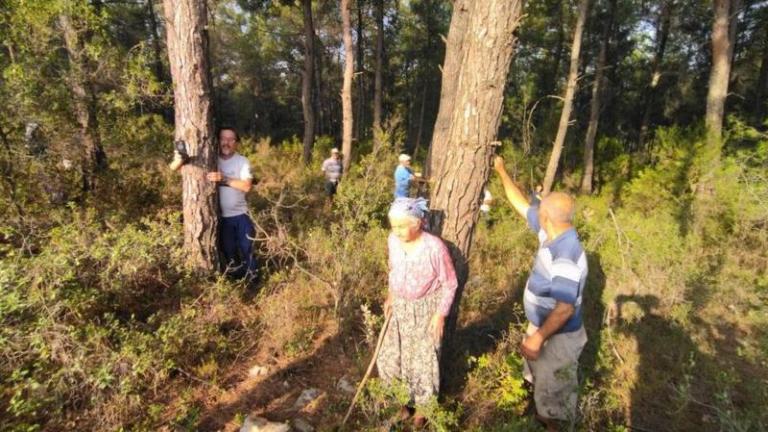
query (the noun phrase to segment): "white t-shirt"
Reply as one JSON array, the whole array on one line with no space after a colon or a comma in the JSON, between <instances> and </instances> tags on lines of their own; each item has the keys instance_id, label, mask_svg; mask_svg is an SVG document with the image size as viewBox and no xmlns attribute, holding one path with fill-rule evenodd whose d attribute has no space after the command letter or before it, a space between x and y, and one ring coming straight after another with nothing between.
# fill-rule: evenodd
<instances>
[{"instance_id":1,"label":"white t-shirt","mask_svg":"<svg viewBox=\"0 0 768 432\"><path fill-rule=\"evenodd\" d=\"M247 213L248 209L245 197L245 193L234 188L221 184L219 187L219 199L221 211L223 217L232 217ZM230 179L243 180L252 179L252 175L250 169L250 164L247 158L236 153L228 159L218 158L218 167L223 176Z\"/></svg>"}]
</instances>

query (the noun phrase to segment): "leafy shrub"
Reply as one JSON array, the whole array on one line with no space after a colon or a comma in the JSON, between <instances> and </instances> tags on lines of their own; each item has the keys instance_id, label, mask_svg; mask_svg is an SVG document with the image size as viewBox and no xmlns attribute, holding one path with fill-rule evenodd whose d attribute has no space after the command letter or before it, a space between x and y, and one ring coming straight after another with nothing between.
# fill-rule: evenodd
<instances>
[{"instance_id":1,"label":"leafy shrub","mask_svg":"<svg viewBox=\"0 0 768 432\"><path fill-rule=\"evenodd\" d=\"M99 429L131 423L131 418L144 407L145 401L138 396L165 384L176 373L194 374L212 353L222 359L239 347L232 334L222 333L222 326L229 321L237 301L229 285L221 282L205 289L182 270L179 244L181 235L176 213L169 213L165 219L148 219L116 229L106 226L90 212L72 212L72 222L62 224L50 232L44 247L37 255L0 261L0 318L0 354L5 360L0 367L3 391L0 400L11 415L0 420L1 428L31 429L65 420L72 411L93 412ZM250 318L246 315L241 319L245 325Z\"/></svg>"},{"instance_id":2,"label":"leafy shrub","mask_svg":"<svg viewBox=\"0 0 768 432\"><path fill-rule=\"evenodd\" d=\"M517 349L519 342L522 338L522 328L513 324L502 337L495 351L476 357L468 358L471 370L468 376L467 389L463 403L475 407L476 419L469 419L476 421L491 414L494 418L508 418L522 415L527 405L528 392L522 376L523 360Z\"/></svg>"}]
</instances>

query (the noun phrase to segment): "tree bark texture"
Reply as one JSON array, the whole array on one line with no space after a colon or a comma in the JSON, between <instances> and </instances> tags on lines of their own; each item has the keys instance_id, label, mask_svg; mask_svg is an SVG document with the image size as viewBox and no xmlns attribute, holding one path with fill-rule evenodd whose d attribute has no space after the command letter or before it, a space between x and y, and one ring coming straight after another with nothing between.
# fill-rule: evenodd
<instances>
[{"instance_id":1,"label":"tree bark texture","mask_svg":"<svg viewBox=\"0 0 768 432\"><path fill-rule=\"evenodd\" d=\"M565 13L563 9L567 4L561 0L555 0L552 11L555 16L555 21L557 28L557 36L552 63L551 69L547 71L543 74L544 82L543 88L544 92L539 96L544 97L552 95L556 91L559 71L563 56L563 50L566 38L565 23Z\"/></svg>"},{"instance_id":2,"label":"tree bark texture","mask_svg":"<svg viewBox=\"0 0 768 432\"><path fill-rule=\"evenodd\" d=\"M670 32L671 18L673 3L674 0L667 0L662 3L656 30L656 47L651 66L651 75L645 96L645 102L639 136L639 147L641 148L645 146L648 139L648 134L650 125L650 121L655 102L657 92L662 73L661 71L663 59L665 54Z\"/></svg>"},{"instance_id":3,"label":"tree bark texture","mask_svg":"<svg viewBox=\"0 0 768 432\"><path fill-rule=\"evenodd\" d=\"M454 0L453 9L446 45L445 57L442 70L440 101L438 112L433 131L432 139L428 153L424 173L426 177L430 177L432 173L437 172L442 163L447 147L447 139L453 113L456 91L465 47L464 40L468 27L470 12L473 2L469 0Z\"/></svg>"},{"instance_id":4,"label":"tree bark texture","mask_svg":"<svg viewBox=\"0 0 768 432\"><path fill-rule=\"evenodd\" d=\"M342 140L343 168L344 172L349 172L351 161L353 122L352 93L352 83L354 71L354 54L351 30L350 7L350 0L341 0L341 7L343 30L344 58L344 66L342 92L341 96L342 104Z\"/></svg>"},{"instance_id":5,"label":"tree bark texture","mask_svg":"<svg viewBox=\"0 0 768 432\"><path fill-rule=\"evenodd\" d=\"M459 288L447 328L447 335L451 333L455 325L457 309L460 302L461 292L468 276L468 258L484 189L488 179L493 151L492 142L496 139L502 111L505 85L515 45L514 32L521 18L522 0L486 0L472 4L467 11L467 18L457 24L467 27L463 40L462 56L455 63L457 80L454 93L449 106L440 109L451 109L450 128L445 136L443 161L433 173L434 186L430 198L432 231L443 238L451 251L459 283ZM448 50L456 51L459 47L449 46Z\"/></svg>"},{"instance_id":6,"label":"tree bark texture","mask_svg":"<svg viewBox=\"0 0 768 432\"><path fill-rule=\"evenodd\" d=\"M202 272L212 272L218 268L217 240L217 211L218 201L216 185L206 180L206 173L217 169L217 153L215 148L210 74L207 44L207 9L205 0L164 0L168 52L174 91L175 117L175 139L185 141L191 161L182 168L184 235L184 247L189 267Z\"/></svg>"},{"instance_id":7,"label":"tree bark texture","mask_svg":"<svg viewBox=\"0 0 768 432\"><path fill-rule=\"evenodd\" d=\"M364 0L356 0L357 22L356 32L357 36L356 51L356 73L357 79L355 80L357 89L356 107L357 111L355 125L355 141L360 142L365 136L365 130L364 126L365 122L366 92L364 68L364 23L363 6Z\"/></svg>"},{"instance_id":8,"label":"tree bark texture","mask_svg":"<svg viewBox=\"0 0 768 432\"><path fill-rule=\"evenodd\" d=\"M565 24L567 19L567 15L571 15L565 9L569 9L568 3L561 0L554 0L550 12L553 19L553 24L557 29L557 37L553 51L551 66L541 74L541 88L538 98L545 102L540 112L536 113L536 117L541 125L548 125L558 105L554 100L549 99L550 96L554 95L557 89L558 79L564 52L564 47L566 39L566 33Z\"/></svg>"},{"instance_id":9,"label":"tree bark texture","mask_svg":"<svg viewBox=\"0 0 768 432\"><path fill-rule=\"evenodd\" d=\"M427 101L427 90L429 87L428 83L425 82L423 86L422 92L420 100L420 108L416 130L414 144L412 154L416 154L420 146L424 128L425 114L425 109Z\"/></svg>"},{"instance_id":10,"label":"tree bark texture","mask_svg":"<svg viewBox=\"0 0 768 432\"><path fill-rule=\"evenodd\" d=\"M731 0L713 0L714 17L711 38L712 60L707 99L705 123L707 131L707 152L712 161L718 161L721 147L722 124L723 122L725 102L728 90L731 61L732 43L729 30L731 7Z\"/></svg>"},{"instance_id":11,"label":"tree bark texture","mask_svg":"<svg viewBox=\"0 0 768 432\"><path fill-rule=\"evenodd\" d=\"M718 172L723 142L722 137L722 127L729 84L735 34L735 11L740 5L740 0L713 0L713 24L711 38L712 60L707 98L705 122L706 132L706 144L700 153L700 163L701 173L695 188L695 196L693 205L694 229L703 239L708 237L707 232L711 226L706 222L716 216L718 206L715 205L715 178Z\"/></svg>"},{"instance_id":12,"label":"tree bark texture","mask_svg":"<svg viewBox=\"0 0 768 432\"><path fill-rule=\"evenodd\" d=\"M312 87L314 76L315 53L314 46L315 35L312 14L312 0L302 0L304 36L304 68L302 78L302 105L304 121L303 152L303 158L305 165L311 164L313 146L315 135L315 104L313 100L313 89Z\"/></svg>"},{"instance_id":13,"label":"tree bark texture","mask_svg":"<svg viewBox=\"0 0 768 432\"><path fill-rule=\"evenodd\" d=\"M381 135L382 129L383 101L383 68L384 46L384 0L375 0L375 16L377 32L376 37L375 71L374 86L373 122L374 150L380 149L382 145L382 139Z\"/></svg>"},{"instance_id":14,"label":"tree bark texture","mask_svg":"<svg viewBox=\"0 0 768 432\"><path fill-rule=\"evenodd\" d=\"M569 73L567 83L557 134L553 144L553 148L547 168L543 185L543 193L546 194L550 192L554 183L570 120L574 96L577 86L578 73L582 34L587 15L588 5L588 0L580 0L578 16L574 31L574 35L571 49Z\"/></svg>"},{"instance_id":15,"label":"tree bark texture","mask_svg":"<svg viewBox=\"0 0 768 432\"><path fill-rule=\"evenodd\" d=\"M327 105L328 101L323 84L323 64L322 60L324 48L320 39L316 37L313 46L315 52L314 61L315 93L315 100L316 106L315 111L316 115L316 130L318 134L329 134L332 128L330 124L330 116L331 110Z\"/></svg>"},{"instance_id":16,"label":"tree bark texture","mask_svg":"<svg viewBox=\"0 0 768 432\"><path fill-rule=\"evenodd\" d=\"M553 0L550 6L550 15L552 18L552 27L557 29L557 36L551 56L552 57L551 66L545 70L540 76L540 89L538 92L537 100L542 102L541 107L533 113L534 117L532 119L538 126L542 130L550 130L550 125L557 110L560 106L553 97L557 90L561 67L565 51L565 46L567 37L566 24L571 15L569 2L558 0ZM540 134L543 141L545 141L549 138L544 138L544 134Z\"/></svg>"},{"instance_id":17,"label":"tree bark texture","mask_svg":"<svg viewBox=\"0 0 768 432\"><path fill-rule=\"evenodd\" d=\"M107 167L107 157L102 145L98 128L97 105L96 92L93 86L93 66L85 51L86 49L83 38L90 38L90 31L86 29L78 29L73 22L74 18L65 13L59 16L59 22L64 38L69 64L69 71L66 80L73 97L73 108L79 127L79 136L84 153L83 164L83 192L89 192L95 187L96 174Z\"/></svg>"},{"instance_id":18,"label":"tree bark texture","mask_svg":"<svg viewBox=\"0 0 768 432\"><path fill-rule=\"evenodd\" d=\"M581 192L585 194L591 194L593 190L594 166L594 151L601 109L602 95L602 89L604 77L604 70L606 66L607 52L610 39L616 0L611 0L609 4L608 16L606 20L603 24L601 39L602 39L595 70L595 74L592 86L592 97L590 105L590 116L585 140L584 155L584 172L581 183Z\"/></svg>"}]
</instances>

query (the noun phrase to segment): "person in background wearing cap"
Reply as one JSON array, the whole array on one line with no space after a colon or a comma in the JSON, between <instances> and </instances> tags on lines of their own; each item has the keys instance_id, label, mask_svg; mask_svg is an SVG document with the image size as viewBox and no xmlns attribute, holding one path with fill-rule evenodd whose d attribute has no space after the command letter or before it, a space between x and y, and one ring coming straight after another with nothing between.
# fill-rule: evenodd
<instances>
[{"instance_id":1,"label":"person in background wearing cap","mask_svg":"<svg viewBox=\"0 0 768 432\"><path fill-rule=\"evenodd\" d=\"M564 421L573 424L576 419L578 404L578 360L587 340L581 313L582 299L588 272L587 258L573 223L575 204L572 197L562 192L553 192L540 199L536 195L531 202L507 174L502 157L496 156L494 160L494 168L501 179L506 196L518 214L527 221L529 227L538 237L540 244L531 273L526 284L523 301L525 313L529 322L526 335L520 345L521 354L525 359L523 373L525 380L533 384L536 418L546 425L547 431L559 431L559 422Z\"/></svg>"},{"instance_id":2,"label":"person in background wearing cap","mask_svg":"<svg viewBox=\"0 0 768 432\"><path fill-rule=\"evenodd\" d=\"M398 160L399 160L399 164L395 170L394 175L395 185L394 198L409 197L410 183L416 178L421 178L421 173L413 173L410 167L411 157L406 154L400 154Z\"/></svg>"},{"instance_id":3,"label":"person in background wearing cap","mask_svg":"<svg viewBox=\"0 0 768 432\"><path fill-rule=\"evenodd\" d=\"M410 402L400 409L399 420L404 421L413 415L414 427L423 427L426 421L419 408L439 393L440 375L439 359L445 320L451 309L457 287L457 279L449 251L441 239L423 230L423 224L428 211L426 199L420 198L396 198L391 206L388 215L392 231L388 238L389 282L388 296L384 304L384 314L391 317L376 362L380 377L386 384L397 380L405 384L409 390Z\"/></svg>"},{"instance_id":4,"label":"person in background wearing cap","mask_svg":"<svg viewBox=\"0 0 768 432\"><path fill-rule=\"evenodd\" d=\"M328 198L328 201L331 202L336 192L338 184L343 173L343 167L338 148L333 148L331 151L331 156L324 161L321 168L325 176L326 180L324 186L325 192Z\"/></svg>"}]
</instances>

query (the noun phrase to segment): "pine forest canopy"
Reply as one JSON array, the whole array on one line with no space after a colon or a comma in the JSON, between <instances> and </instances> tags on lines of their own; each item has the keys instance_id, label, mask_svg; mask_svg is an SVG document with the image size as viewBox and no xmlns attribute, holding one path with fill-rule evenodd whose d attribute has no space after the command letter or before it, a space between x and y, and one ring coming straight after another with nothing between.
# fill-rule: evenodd
<instances>
[{"instance_id":1,"label":"pine forest canopy","mask_svg":"<svg viewBox=\"0 0 768 432\"><path fill-rule=\"evenodd\" d=\"M53 127L71 107L62 74L68 68L58 18L67 2L88 12L75 21L88 62L100 72L93 80L104 121L135 112L170 109L168 68L162 15L156 4L151 12L144 1L113 2L62 0L31 2L9 1L3 15L5 98L18 108L6 127L35 120L66 137L65 128ZM653 83L655 97L647 115L650 129L660 125L694 125L703 120L711 61L710 39L712 8L708 2L673 0L661 2L618 1L612 19L603 93L604 104L599 135L622 139L629 149L635 149L644 120L649 86ZM270 136L276 142L292 136L302 136L301 92L305 50L302 7L297 1L211 1L210 48L216 122L237 126L245 135ZM383 1L383 77L385 118L397 118L405 134L401 144L406 150L427 149L439 103L440 79L451 6L446 0L402 2ZM576 2L540 1L527 3L519 32L520 44L507 80L505 110L499 136L534 150L548 153L559 113L559 100L567 75L567 57L577 10ZM745 0L735 15L737 26L726 113L738 115L759 126L765 110L766 4ZM315 66L311 98L316 114L315 133L341 138L341 92L343 56L339 2L314 2L313 7ZM376 51L376 0L353 3L358 10L352 11L355 50L362 54L356 61L353 102L360 126L355 128L355 139L372 138ZM574 117L564 159L575 169L584 133L588 125L590 90L610 1L590 4L579 70L580 86L574 100Z\"/></svg>"}]
</instances>

